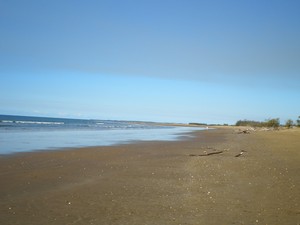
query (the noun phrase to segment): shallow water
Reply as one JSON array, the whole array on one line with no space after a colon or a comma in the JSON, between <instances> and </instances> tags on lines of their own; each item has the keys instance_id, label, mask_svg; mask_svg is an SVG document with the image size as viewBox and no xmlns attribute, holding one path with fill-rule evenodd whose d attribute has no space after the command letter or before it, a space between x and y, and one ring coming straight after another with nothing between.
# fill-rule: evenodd
<instances>
[{"instance_id":1,"label":"shallow water","mask_svg":"<svg viewBox=\"0 0 300 225\"><path fill-rule=\"evenodd\" d=\"M3 117L0 124L0 154L6 154L39 150L43 150L67 148L73 148L93 146L104 146L115 145L137 141L156 141L154 140L170 141L177 140L185 134L194 130L199 130L202 128L180 127L170 127L164 126L160 127L146 124L137 124L132 122L120 121L107 121L85 120L66 120L62 119L30 117L14 118L8 118L6 117L4 121Z\"/></svg>"}]
</instances>

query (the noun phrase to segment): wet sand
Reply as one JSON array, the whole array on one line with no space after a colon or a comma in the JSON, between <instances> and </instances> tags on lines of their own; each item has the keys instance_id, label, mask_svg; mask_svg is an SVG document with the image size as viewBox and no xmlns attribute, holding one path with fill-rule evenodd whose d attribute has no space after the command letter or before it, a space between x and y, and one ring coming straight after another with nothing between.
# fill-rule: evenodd
<instances>
[{"instance_id":1,"label":"wet sand","mask_svg":"<svg viewBox=\"0 0 300 225\"><path fill-rule=\"evenodd\" d=\"M249 134L236 134L233 129L219 129L195 132L193 138L187 140L171 142L144 142L111 147L100 147L54 151L26 153L0 157L0 224L31 224L80 224L144 225L180 224L184 225L249 224L292 224L296 225L300 223L300 129L295 129L272 132L257 132ZM189 156L208 153L214 151L223 151L223 153L206 156ZM245 151L241 157L235 157L241 150Z\"/></svg>"}]
</instances>

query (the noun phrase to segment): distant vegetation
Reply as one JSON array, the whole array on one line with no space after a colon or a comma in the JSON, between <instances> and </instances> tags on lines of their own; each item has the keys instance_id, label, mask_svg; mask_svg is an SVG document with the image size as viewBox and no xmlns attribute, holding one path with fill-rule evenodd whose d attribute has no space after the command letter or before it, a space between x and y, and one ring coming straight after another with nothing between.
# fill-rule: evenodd
<instances>
[{"instance_id":1,"label":"distant vegetation","mask_svg":"<svg viewBox=\"0 0 300 225\"><path fill-rule=\"evenodd\" d=\"M264 123L265 126L268 127L278 128L280 125L280 119L278 118L274 119L270 119L265 122Z\"/></svg>"},{"instance_id":2,"label":"distant vegetation","mask_svg":"<svg viewBox=\"0 0 300 225\"><path fill-rule=\"evenodd\" d=\"M235 125L236 126L243 126L258 127L277 128L284 126L288 128L292 128L292 127L296 126L300 127L300 116L298 116L298 118L295 122L291 119L286 120L285 124L283 125L280 124L280 119L278 118L274 118L266 119L265 121L261 121L247 120L248 119L242 120L238 120ZM204 123L192 122L188 124L190 125L199 126L230 126L230 125L225 123L223 124L212 124Z\"/></svg>"},{"instance_id":3,"label":"distant vegetation","mask_svg":"<svg viewBox=\"0 0 300 225\"><path fill-rule=\"evenodd\" d=\"M291 128L294 124L293 120L289 119L285 122L287 123L284 125L288 128Z\"/></svg>"},{"instance_id":4,"label":"distant vegetation","mask_svg":"<svg viewBox=\"0 0 300 225\"><path fill-rule=\"evenodd\" d=\"M236 122L236 126L249 126L258 127L262 127L262 122L250 120L240 120Z\"/></svg>"},{"instance_id":5,"label":"distant vegetation","mask_svg":"<svg viewBox=\"0 0 300 225\"><path fill-rule=\"evenodd\" d=\"M280 122L279 118L275 118L273 119L269 119L263 122L256 121L250 120L240 120L236 122L236 126L244 126L261 127L267 127L278 128L280 126Z\"/></svg>"},{"instance_id":6,"label":"distant vegetation","mask_svg":"<svg viewBox=\"0 0 300 225\"><path fill-rule=\"evenodd\" d=\"M207 126L207 124L205 123L189 123L189 125L202 126Z\"/></svg>"},{"instance_id":7,"label":"distant vegetation","mask_svg":"<svg viewBox=\"0 0 300 225\"><path fill-rule=\"evenodd\" d=\"M236 126L244 126L261 127L277 128L282 125L280 125L280 119L278 118L274 118L272 119L268 119L263 122L250 120L240 120L236 122ZM285 127L290 128L294 126L296 126L300 127L300 117L299 115L298 120L297 119L295 124L294 121L290 119L287 120L285 124Z\"/></svg>"}]
</instances>

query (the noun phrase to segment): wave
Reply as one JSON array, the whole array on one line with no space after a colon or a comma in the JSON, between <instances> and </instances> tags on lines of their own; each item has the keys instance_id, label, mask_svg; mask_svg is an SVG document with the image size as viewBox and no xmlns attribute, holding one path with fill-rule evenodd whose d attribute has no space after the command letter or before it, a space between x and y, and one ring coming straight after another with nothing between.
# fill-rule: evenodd
<instances>
[{"instance_id":1,"label":"wave","mask_svg":"<svg viewBox=\"0 0 300 225\"><path fill-rule=\"evenodd\" d=\"M17 121L5 120L0 121L3 123L10 123L25 124L35 124L50 125L64 125L64 122L51 122L35 121Z\"/></svg>"},{"instance_id":2,"label":"wave","mask_svg":"<svg viewBox=\"0 0 300 225\"><path fill-rule=\"evenodd\" d=\"M4 120L0 121L0 122L5 123L13 123L14 121L7 120Z\"/></svg>"}]
</instances>

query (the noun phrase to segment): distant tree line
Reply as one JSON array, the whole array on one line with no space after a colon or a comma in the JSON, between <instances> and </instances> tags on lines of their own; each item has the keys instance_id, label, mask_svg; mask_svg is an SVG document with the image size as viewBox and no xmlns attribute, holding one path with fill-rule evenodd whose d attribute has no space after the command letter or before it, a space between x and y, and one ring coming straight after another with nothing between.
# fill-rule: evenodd
<instances>
[{"instance_id":1,"label":"distant tree line","mask_svg":"<svg viewBox=\"0 0 300 225\"><path fill-rule=\"evenodd\" d=\"M236 122L236 126L244 126L261 127L265 127L278 128L280 125L280 119L278 118L271 118L273 119L268 119L263 122L251 120L240 120ZM292 128L290 127L296 126L300 127L300 116L298 116L298 118L294 124L294 121L290 119L288 119L285 124L285 126L288 128Z\"/></svg>"},{"instance_id":2,"label":"distant tree line","mask_svg":"<svg viewBox=\"0 0 300 225\"><path fill-rule=\"evenodd\" d=\"M189 123L189 125L200 126L207 126L207 123L199 123L191 122L193 123Z\"/></svg>"},{"instance_id":3,"label":"distant tree line","mask_svg":"<svg viewBox=\"0 0 300 225\"><path fill-rule=\"evenodd\" d=\"M236 126L247 126L258 127L262 127L262 122L251 120L239 120L236 122Z\"/></svg>"},{"instance_id":4,"label":"distant tree line","mask_svg":"<svg viewBox=\"0 0 300 225\"><path fill-rule=\"evenodd\" d=\"M250 120L240 120L236 122L236 126L244 126L261 127L269 127L278 128L280 126L280 122L279 118L274 118L276 119L269 119L263 122Z\"/></svg>"}]
</instances>

